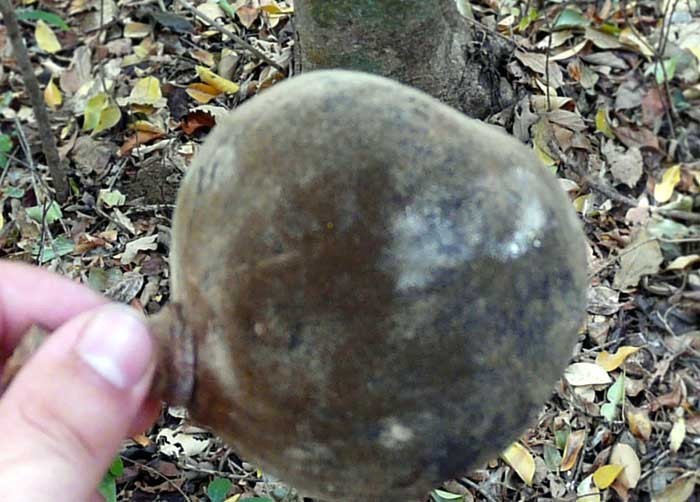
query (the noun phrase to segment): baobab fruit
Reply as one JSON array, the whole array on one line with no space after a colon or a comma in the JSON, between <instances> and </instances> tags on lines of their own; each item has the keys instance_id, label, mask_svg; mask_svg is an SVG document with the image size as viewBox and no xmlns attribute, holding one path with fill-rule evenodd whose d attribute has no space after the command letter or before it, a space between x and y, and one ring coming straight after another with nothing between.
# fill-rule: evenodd
<instances>
[{"instance_id":1,"label":"baobab fruit","mask_svg":"<svg viewBox=\"0 0 700 502\"><path fill-rule=\"evenodd\" d=\"M584 312L586 281L585 241L571 205L555 179L525 146L493 127L469 118L423 93L381 77L335 70L309 73L280 83L242 105L216 126L193 161L180 188L174 216L171 258L172 303L150 321L161 350L153 394L188 407L194 421L210 427L241 455L306 494L328 500L417 500L443 480L459 475L500 452L521 433L551 393L570 356Z\"/></svg>"},{"instance_id":2,"label":"baobab fruit","mask_svg":"<svg viewBox=\"0 0 700 502\"><path fill-rule=\"evenodd\" d=\"M185 401L194 419L213 428L241 454L305 493L332 500L403 500L420 498L439 481L461 474L501 450L517 437L552 391L571 353L584 312L586 276L584 237L571 205L556 180L524 145L492 127L470 119L422 93L380 77L334 70L310 73L279 84L239 107L213 130L184 178L176 204L171 261L173 298L196 353L191 397Z\"/></svg>"}]
</instances>

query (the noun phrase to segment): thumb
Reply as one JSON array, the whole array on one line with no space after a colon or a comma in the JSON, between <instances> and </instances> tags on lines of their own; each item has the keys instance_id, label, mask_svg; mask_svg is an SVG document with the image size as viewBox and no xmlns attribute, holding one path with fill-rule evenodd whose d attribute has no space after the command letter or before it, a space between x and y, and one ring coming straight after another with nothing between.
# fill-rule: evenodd
<instances>
[{"instance_id":1,"label":"thumb","mask_svg":"<svg viewBox=\"0 0 700 502\"><path fill-rule=\"evenodd\" d=\"M0 431L4 431L3 444L0 450L0 492L5 500L49 500L57 494L71 500L88 500L93 498L98 484L107 469L147 395L154 368L153 343L143 320L132 308L112 304L83 314L66 323L51 335L16 377L0 401Z\"/></svg>"}]
</instances>

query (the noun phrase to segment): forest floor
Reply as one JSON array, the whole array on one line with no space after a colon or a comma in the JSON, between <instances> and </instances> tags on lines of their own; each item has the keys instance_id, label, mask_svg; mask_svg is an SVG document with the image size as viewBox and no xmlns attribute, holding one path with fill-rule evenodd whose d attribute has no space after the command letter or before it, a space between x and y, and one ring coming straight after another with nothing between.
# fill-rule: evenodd
<instances>
[{"instance_id":1,"label":"forest floor","mask_svg":"<svg viewBox=\"0 0 700 502\"><path fill-rule=\"evenodd\" d=\"M539 7L498 0L474 2L475 29L510 41L513 56L501 74L515 88L518 100L488 119L527 143L559 178L587 230L590 276L588 319L567 372L533 426L503 455L426 496L436 500L700 501L700 161L700 12L697 0L623 1L602 0L576 7L549 0ZM62 205L52 199L34 118L3 24L0 33L0 258L38 263L148 313L156 312L168 299L169 226L177 185L198 145L220 115L284 77L274 66L290 68L294 40L292 4L270 0L205 3L196 8L263 52L263 60L191 13L182 0L167 4L136 0L27 0L17 10L63 159L70 165L72 197ZM165 407L157 424L144 434L127 440L103 486L107 500L147 501L297 500L295 493L242 458L205 430L187 424L185 410Z\"/></svg>"}]
</instances>

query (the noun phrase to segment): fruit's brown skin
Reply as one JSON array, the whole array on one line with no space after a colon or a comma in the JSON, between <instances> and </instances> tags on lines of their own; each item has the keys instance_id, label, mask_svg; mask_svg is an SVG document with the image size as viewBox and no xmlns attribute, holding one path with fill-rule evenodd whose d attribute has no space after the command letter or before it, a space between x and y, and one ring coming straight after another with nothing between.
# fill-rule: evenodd
<instances>
[{"instance_id":1,"label":"fruit's brown skin","mask_svg":"<svg viewBox=\"0 0 700 502\"><path fill-rule=\"evenodd\" d=\"M379 77L334 70L312 73L281 83L240 107L211 133L186 176L176 203L171 263L173 296L196 343L196 380L189 408L194 419L213 428L244 456L305 493L330 500L417 500L439 481L458 475L498 452L517 437L550 394L571 353L584 310L585 274L584 238L570 204L554 178L523 145L493 127L472 120L420 92Z\"/></svg>"}]
</instances>

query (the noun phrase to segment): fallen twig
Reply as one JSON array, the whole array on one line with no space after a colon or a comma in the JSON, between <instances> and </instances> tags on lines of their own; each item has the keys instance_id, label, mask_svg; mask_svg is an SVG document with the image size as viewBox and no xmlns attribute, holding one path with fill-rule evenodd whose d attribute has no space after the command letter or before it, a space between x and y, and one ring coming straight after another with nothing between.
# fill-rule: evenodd
<instances>
[{"instance_id":1,"label":"fallen twig","mask_svg":"<svg viewBox=\"0 0 700 502\"><path fill-rule=\"evenodd\" d=\"M57 199L61 202L65 202L69 194L69 186L66 172L64 166L61 162L54 137L51 128L49 118L39 85L35 75L27 49L20 31L19 25L14 10L9 0L0 0L0 9L7 32L12 44L14 54L23 77L27 91L36 119L42 145L42 149L52 178Z\"/></svg>"}]
</instances>

